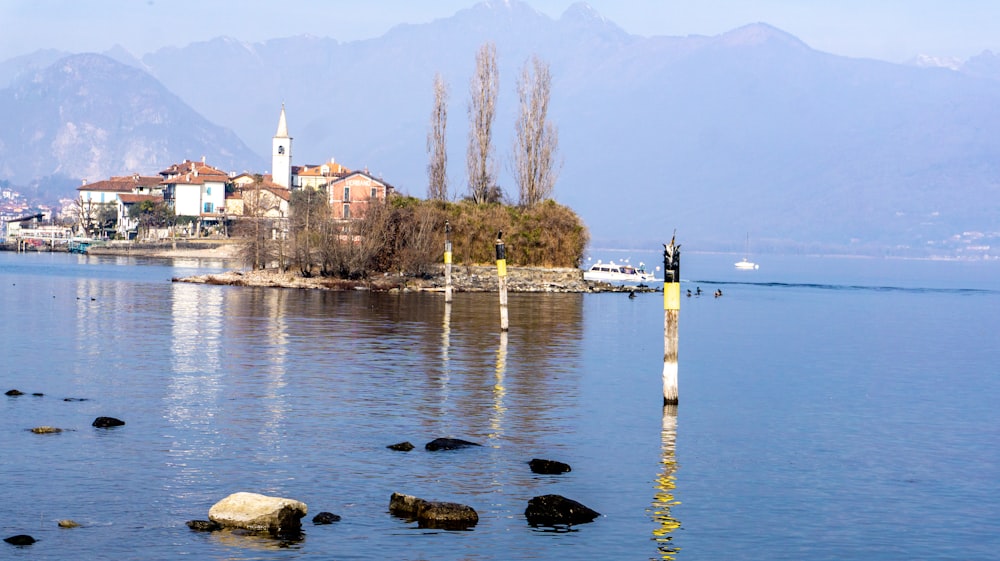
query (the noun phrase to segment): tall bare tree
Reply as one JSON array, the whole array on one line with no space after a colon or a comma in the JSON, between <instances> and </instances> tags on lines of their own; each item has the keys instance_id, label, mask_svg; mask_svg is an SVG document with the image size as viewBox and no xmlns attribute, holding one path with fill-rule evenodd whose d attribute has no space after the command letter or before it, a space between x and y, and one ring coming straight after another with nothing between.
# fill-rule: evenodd
<instances>
[{"instance_id":1,"label":"tall bare tree","mask_svg":"<svg viewBox=\"0 0 1000 561\"><path fill-rule=\"evenodd\" d=\"M517 83L519 98L519 112L515 127L515 135L512 166L519 191L519 203L525 207L530 207L539 202L551 197L558 174L558 131L547 115L551 89L551 76L548 64L534 56L524 64Z\"/></svg>"},{"instance_id":2,"label":"tall bare tree","mask_svg":"<svg viewBox=\"0 0 1000 561\"><path fill-rule=\"evenodd\" d=\"M432 200L447 201L448 197L447 182L447 162L446 139L448 87L441 75L436 73L434 83L434 104L431 116L430 129L427 139L427 149L430 159L428 166L429 181L428 188L428 198Z\"/></svg>"},{"instance_id":3,"label":"tall bare tree","mask_svg":"<svg viewBox=\"0 0 1000 561\"><path fill-rule=\"evenodd\" d=\"M471 198L478 204L499 199L499 192L496 187L496 165L493 154L492 135L492 127L495 115L499 83L495 44L488 42L481 46L476 56L476 69L470 82L470 96L468 111L470 121L469 140L467 156L468 179Z\"/></svg>"}]
</instances>

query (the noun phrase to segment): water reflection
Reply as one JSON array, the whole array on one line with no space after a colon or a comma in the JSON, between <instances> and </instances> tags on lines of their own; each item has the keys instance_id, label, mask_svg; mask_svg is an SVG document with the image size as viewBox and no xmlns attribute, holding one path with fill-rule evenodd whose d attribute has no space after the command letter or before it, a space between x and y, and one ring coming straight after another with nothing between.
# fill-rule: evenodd
<instances>
[{"instance_id":1,"label":"water reflection","mask_svg":"<svg viewBox=\"0 0 1000 561\"><path fill-rule=\"evenodd\" d=\"M657 545L660 559L671 560L675 559L680 549L673 544L673 532L681 527L681 523L671 515L671 509L679 504L674 495L676 479L675 474L677 467L675 456L676 446L677 418L677 405L664 405L663 412L661 437L662 455L661 463L662 471L656 480L656 489L650 512L656 526L653 532L653 540Z\"/></svg>"},{"instance_id":2,"label":"water reflection","mask_svg":"<svg viewBox=\"0 0 1000 561\"><path fill-rule=\"evenodd\" d=\"M280 452L283 439L283 423L288 410L284 388L286 384L286 364L289 352L289 328L285 313L285 303L289 291L279 290L264 291L262 302L263 308L262 313L268 320L265 329L265 340L269 350L264 354L267 358L263 374L265 379L262 409L266 412L267 417L262 420L259 437L266 447L260 449L259 454L264 456L259 459L267 461L277 461L283 456Z\"/></svg>"},{"instance_id":3,"label":"water reflection","mask_svg":"<svg viewBox=\"0 0 1000 561\"><path fill-rule=\"evenodd\" d=\"M491 432L489 436L490 439L500 439L503 435L503 420L506 409L504 403L504 399L506 392L504 385L504 379L506 372L507 364L508 331L502 331L500 335L500 340L496 355L495 378L493 388L493 394L492 413L490 421Z\"/></svg>"},{"instance_id":4,"label":"water reflection","mask_svg":"<svg viewBox=\"0 0 1000 561\"><path fill-rule=\"evenodd\" d=\"M222 332L223 323L221 290L174 282L171 286L170 339L160 343L169 346L171 366L164 401L165 419L176 432L170 438L176 439L171 447L169 465L177 469L177 486L183 489L198 481L202 469L197 460L211 459L217 455L224 445L225 437L221 435L215 421L224 390L221 362L223 353Z\"/></svg>"}]
</instances>

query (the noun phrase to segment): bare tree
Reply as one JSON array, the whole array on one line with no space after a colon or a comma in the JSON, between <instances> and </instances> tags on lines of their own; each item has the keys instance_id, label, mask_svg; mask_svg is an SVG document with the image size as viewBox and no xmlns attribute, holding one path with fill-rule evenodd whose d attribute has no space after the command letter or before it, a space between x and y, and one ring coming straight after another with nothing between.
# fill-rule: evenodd
<instances>
[{"instance_id":1,"label":"bare tree","mask_svg":"<svg viewBox=\"0 0 1000 561\"><path fill-rule=\"evenodd\" d=\"M255 174L253 186L250 190L243 190L242 195L244 210L244 217L241 221L240 228L244 241L242 252L242 257L245 264L252 266L253 270L258 270L266 268L273 245L269 239L272 228L271 221L267 218L270 202L261 186L264 178L259 174Z\"/></svg>"},{"instance_id":2,"label":"bare tree","mask_svg":"<svg viewBox=\"0 0 1000 561\"><path fill-rule=\"evenodd\" d=\"M428 190L428 198L432 200L447 201L448 197L447 186L447 162L446 139L448 87L439 72L435 75L434 88L434 104L431 116L431 128L427 138L427 148L430 158L428 166L429 181Z\"/></svg>"},{"instance_id":3,"label":"bare tree","mask_svg":"<svg viewBox=\"0 0 1000 561\"><path fill-rule=\"evenodd\" d=\"M522 206L529 207L551 196L558 174L557 163L558 133L554 124L548 120L547 113L551 90L551 75L547 64L534 55L523 67L517 83L519 98L519 113L516 123L512 165L519 192L519 201Z\"/></svg>"},{"instance_id":4,"label":"bare tree","mask_svg":"<svg viewBox=\"0 0 1000 561\"><path fill-rule=\"evenodd\" d=\"M306 188L292 193L290 203L290 228L292 235L292 241L293 259L298 266L301 274L306 277L313 276L313 268L316 260L315 251L321 245L324 225L326 221L330 220L331 211L325 192L310 188Z\"/></svg>"},{"instance_id":5,"label":"bare tree","mask_svg":"<svg viewBox=\"0 0 1000 561\"><path fill-rule=\"evenodd\" d=\"M470 96L468 111L470 122L469 141L467 154L468 179L471 199L477 203L484 203L498 198L499 193L496 187L496 166L493 155L492 136L492 126L494 121L499 82L495 44L488 42L480 47L476 57L476 69L470 83Z\"/></svg>"}]
</instances>

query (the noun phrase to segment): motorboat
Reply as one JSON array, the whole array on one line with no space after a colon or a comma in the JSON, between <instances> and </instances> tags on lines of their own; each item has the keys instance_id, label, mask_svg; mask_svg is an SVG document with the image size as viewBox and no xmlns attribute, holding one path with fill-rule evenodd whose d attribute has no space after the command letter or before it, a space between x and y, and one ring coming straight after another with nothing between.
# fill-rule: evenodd
<instances>
[{"instance_id":1,"label":"motorboat","mask_svg":"<svg viewBox=\"0 0 1000 561\"><path fill-rule=\"evenodd\" d=\"M610 283L639 284L658 281L663 279L656 279L653 273L645 271L644 266L634 267L627 264L617 264L612 261L607 263L599 262L591 266L590 269L584 272L583 277L585 281L603 282Z\"/></svg>"}]
</instances>

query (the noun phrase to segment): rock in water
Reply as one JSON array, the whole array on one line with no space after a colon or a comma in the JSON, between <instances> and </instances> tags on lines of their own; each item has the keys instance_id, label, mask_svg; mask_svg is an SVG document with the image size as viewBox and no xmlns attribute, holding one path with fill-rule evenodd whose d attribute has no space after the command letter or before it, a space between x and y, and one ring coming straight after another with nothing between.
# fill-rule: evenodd
<instances>
[{"instance_id":1,"label":"rock in water","mask_svg":"<svg viewBox=\"0 0 1000 561\"><path fill-rule=\"evenodd\" d=\"M428 501L414 496L397 493L393 493L390 499L389 510L393 515L417 521L420 527L459 530L471 528L478 523L478 513L471 507L457 503L433 501Z\"/></svg>"},{"instance_id":2,"label":"rock in water","mask_svg":"<svg viewBox=\"0 0 1000 561\"><path fill-rule=\"evenodd\" d=\"M414 448L413 444L407 441L396 443L397 444L388 445L387 448L397 451L410 451Z\"/></svg>"},{"instance_id":3,"label":"rock in water","mask_svg":"<svg viewBox=\"0 0 1000 561\"><path fill-rule=\"evenodd\" d=\"M539 459L532 459L529 463L530 468L533 473L544 474L560 474L571 471L571 467L567 464L560 462L551 460Z\"/></svg>"},{"instance_id":4,"label":"rock in water","mask_svg":"<svg viewBox=\"0 0 1000 561\"><path fill-rule=\"evenodd\" d=\"M328 512L321 512L312 519L313 523L317 525L331 524L337 522L341 520L341 516Z\"/></svg>"},{"instance_id":5,"label":"rock in water","mask_svg":"<svg viewBox=\"0 0 1000 561\"><path fill-rule=\"evenodd\" d=\"M59 433L63 431L63 429L58 428L50 426L41 426L30 429L30 431L36 434L50 434Z\"/></svg>"},{"instance_id":6,"label":"rock in water","mask_svg":"<svg viewBox=\"0 0 1000 561\"><path fill-rule=\"evenodd\" d=\"M459 439L445 438L438 438L425 445L425 449L429 451L448 450L452 450L476 446L482 446L479 444Z\"/></svg>"},{"instance_id":7,"label":"rock in water","mask_svg":"<svg viewBox=\"0 0 1000 561\"><path fill-rule=\"evenodd\" d=\"M101 428L109 428L114 427L121 426L125 425L125 422L115 418L111 417L105 417L97 417L93 422L91 426Z\"/></svg>"},{"instance_id":8,"label":"rock in water","mask_svg":"<svg viewBox=\"0 0 1000 561\"><path fill-rule=\"evenodd\" d=\"M186 522L186 524L192 531L205 532L211 532L220 530L222 528L220 524L212 521L200 520L191 520Z\"/></svg>"},{"instance_id":9,"label":"rock in water","mask_svg":"<svg viewBox=\"0 0 1000 561\"><path fill-rule=\"evenodd\" d=\"M10 544L17 546L25 546L30 545L36 542L34 538L29 535L16 535L4 539L4 541Z\"/></svg>"},{"instance_id":10,"label":"rock in water","mask_svg":"<svg viewBox=\"0 0 1000 561\"><path fill-rule=\"evenodd\" d=\"M591 522L601 514L576 501L557 495L536 496L530 500L524 514L531 526L547 526L580 524Z\"/></svg>"},{"instance_id":11,"label":"rock in water","mask_svg":"<svg viewBox=\"0 0 1000 561\"><path fill-rule=\"evenodd\" d=\"M7 396L20 396L24 393L16 389L12 389L5 392L6 397Z\"/></svg>"},{"instance_id":12,"label":"rock in water","mask_svg":"<svg viewBox=\"0 0 1000 561\"><path fill-rule=\"evenodd\" d=\"M73 520L69 519L63 519L58 521L58 526L61 528L76 528L80 526L80 524Z\"/></svg>"},{"instance_id":13,"label":"rock in water","mask_svg":"<svg viewBox=\"0 0 1000 561\"><path fill-rule=\"evenodd\" d=\"M209 509L209 519L225 527L243 529L253 532L277 535L295 535L301 533L301 520L307 513L307 506L300 501L245 492L237 492L223 499Z\"/></svg>"}]
</instances>

